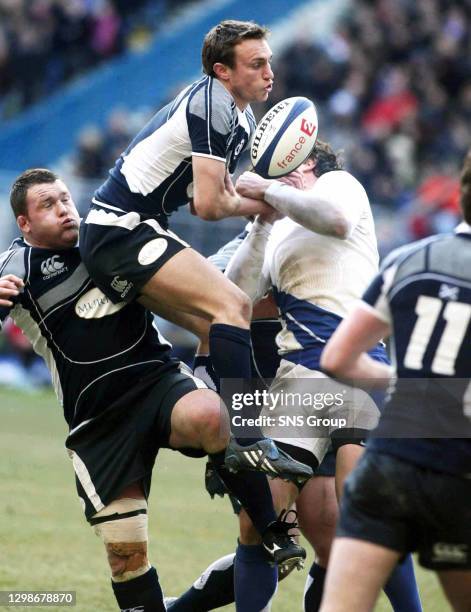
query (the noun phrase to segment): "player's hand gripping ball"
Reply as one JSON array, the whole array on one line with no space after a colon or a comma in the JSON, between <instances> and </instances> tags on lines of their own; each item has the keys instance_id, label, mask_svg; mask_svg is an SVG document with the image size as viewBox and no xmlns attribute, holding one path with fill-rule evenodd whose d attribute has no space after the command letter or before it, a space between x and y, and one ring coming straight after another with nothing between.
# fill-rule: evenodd
<instances>
[{"instance_id":1,"label":"player's hand gripping ball","mask_svg":"<svg viewBox=\"0 0 471 612\"><path fill-rule=\"evenodd\" d=\"M272 107L259 122L252 141L251 150L251 159L255 172L265 178L278 178L290 173L301 165L308 157L316 142L318 131L318 122L316 110L312 101L304 97L292 97L281 101Z\"/></svg>"}]
</instances>

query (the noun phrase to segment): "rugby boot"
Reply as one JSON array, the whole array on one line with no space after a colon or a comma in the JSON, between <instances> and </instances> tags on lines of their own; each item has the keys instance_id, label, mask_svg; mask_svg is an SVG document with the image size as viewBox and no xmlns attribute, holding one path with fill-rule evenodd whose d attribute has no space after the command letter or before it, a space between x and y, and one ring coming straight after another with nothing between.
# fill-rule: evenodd
<instances>
[{"instance_id":1,"label":"rugby boot","mask_svg":"<svg viewBox=\"0 0 471 612\"><path fill-rule=\"evenodd\" d=\"M262 535L262 544L269 557L271 563L275 564L285 572L289 573L289 570L295 567L299 570L304 566L304 561L306 558L306 552L304 548L297 543L295 538L297 534L289 534L290 531L298 527L296 520L297 514L294 510L287 511L283 510L278 517L278 519L269 525ZM294 513L294 520L290 522L286 520L290 513Z\"/></svg>"},{"instance_id":2,"label":"rugby boot","mask_svg":"<svg viewBox=\"0 0 471 612\"><path fill-rule=\"evenodd\" d=\"M266 438L259 440L248 446L243 446L237 443L234 437L232 437L225 453L225 460L224 464L227 469L233 473L243 470L247 470L263 472L274 478L278 477L296 484L300 485L313 476L313 471L311 467L294 459L288 454L277 447L273 440Z\"/></svg>"}]
</instances>

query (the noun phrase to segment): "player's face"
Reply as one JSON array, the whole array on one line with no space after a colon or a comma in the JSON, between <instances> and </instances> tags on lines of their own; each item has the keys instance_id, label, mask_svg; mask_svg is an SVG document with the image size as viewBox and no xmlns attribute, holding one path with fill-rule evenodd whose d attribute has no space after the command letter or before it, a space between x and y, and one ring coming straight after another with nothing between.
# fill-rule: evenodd
<instances>
[{"instance_id":1,"label":"player's face","mask_svg":"<svg viewBox=\"0 0 471 612\"><path fill-rule=\"evenodd\" d=\"M266 40L248 39L243 41L234 48L235 56L234 67L228 69L228 80L227 85L233 96L238 107L242 109L246 107L248 103L266 101L273 85L274 76L270 65L272 54L271 50Z\"/></svg>"},{"instance_id":2,"label":"player's face","mask_svg":"<svg viewBox=\"0 0 471 612\"><path fill-rule=\"evenodd\" d=\"M68 189L60 179L52 183L43 183L32 186L28 190L26 198L27 214L18 216L18 224L27 241L33 246L51 249L66 249L76 245L79 231L79 215Z\"/></svg>"}]
</instances>

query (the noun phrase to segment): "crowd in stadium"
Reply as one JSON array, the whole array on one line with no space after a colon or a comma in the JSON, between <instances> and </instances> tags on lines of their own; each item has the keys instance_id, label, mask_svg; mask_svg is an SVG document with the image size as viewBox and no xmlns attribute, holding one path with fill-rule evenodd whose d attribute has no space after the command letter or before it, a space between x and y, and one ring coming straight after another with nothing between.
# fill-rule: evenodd
<instances>
[{"instance_id":1,"label":"crowd in stadium","mask_svg":"<svg viewBox=\"0 0 471 612\"><path fill-rule=\"evenodd\" d=\"M74 77L133 46L145 44L164 18L188 0L135 0L131 3L121 0L0 0L0 120L9 118L50 93Z\"/></svg>"},{"instance_id":2,"label":"crowd in stadium","mask_svg":"<svg viewBox=\"0 0 471 612\"><path fill-rule=\"evenodd\" d=\"M103 131L90 125L80 133L77 150L58 163L71 164L78 179L101 180L86 211L79 212L65 178L44 166L26 169L12 183L8 199L20 235L0 257L0 321L24 372L46 385L48 378L36 370L31 347L46 363L68 428L65 443L85 521L102 540L109 567L108 591L121 611L155 612L216 609L234 602L237 612L269 611L281 580L307 560L307 551L294 530L298 528L315 556L296 595L305 612L371 611L383 590L394 611L422 612L431 600L413 566L435 572L453 612L471 611L471 423L469 411L471 348L471 149L469 144L470 34L463 8L451 0L358 1L322 45L305 32L273 62L268 28L253 21L224 19L206 31L201 50L202 74L172 93L141 129L148 110L129 112L106 104L109 119ZM170 449L192 458L206 458L205 487L210 496L229 494L238 523L238 537L183 593L165 598L162 586L174 583L158 573L148 546L148 497L158 450ZM34 54L42 57L20 109L34 101L37 82L52 87L127 47L125 6L113 1L2 0L15 51L20 40L28 73L34 68ZM247 227L211 256L182 238L174 215L179 210L203 223L236 218ZM192 367L177 359L155 316L162 316L199 339ZM54 40L63 37L59 14L77 35L54 50ZM380 258L389 248L427 235ZM257 127L257 115L273 107ZM382 233L389 222L391 241ZM250 149L253 166L245 169Z\"/></svg>"},{"instance_id":3,"label":"crowd in stadium","mask_svg":"<svg viewBox=\"0 0 471 612\"><path fill-rule=\"evenodd\" d=\"M342 149L351 171L364 185L374 206L384 207L389 223L380 224L379 235L384 253L400 241L418 239L435 232L447 231L455 225L458 214L458 181L456 175L456 159L462 159L470 142L471 96L471 31L462 3L457 1L425 0L415 3L398 2L394 0L378 0L374 2L356 2L355 7L339 25L333 38L324 47L317 45L307 27L299 39L275 59L276 76L273 91L265 108L288 96L303 95L314 100L320 111L323 135L328 135L334 147ZM110 116L109 125L103 132L89 128L81 136L75 157L75 172L83 178L99 178L110 167L134 128L120 111ZM400 227L389 217L399 211Z\"/></svg>"},{"instance_id":4,"label":"crowd in stadium","mask_svg":"<svg viewBox=\"0 0 471 612\"><path fill-rule=\"evenodd\" d=\"M412 207L409 232L411 239L450 229L455 223L458 199L458 184L456 178L456 160L464 156L470 141L471 85L471 31L462 2L453 1L425 0L413 3L390 0L378 0L374 2L355 2L355 9L339 26L334 36L323 49L306 35L284 53L277 66L277 77L271 101L291 95L306 95L323 107L322 124L324 129L329 126L333 143L345 149L352 173L364 184L372 202L397 209L407 206Z\"/></svg>"},{"instance_id":5,"label":"crowd in stadium","mask_svg":"<svg viewBox=\"0 0 471 612\"><path fill-rule=\"evenodd\" d=\"M377 215L377 230L382 254L399 243L451 229L457 221L459 189L455 159L462 159L470 140L471 90L471 30L462 3L456 0L422 0L416 3L377 0L373 3L362 1L338 25L334 35L324 47L317 44L308 28L275 59L276 76L273 90L264 110L281 98L302 94L314 100L318 108L324 136L328 136L334 147L343 151L350 169L366 188ZM130 5L122 0L0 0L0 119L13 114L60 86L63 82L147 38L163 16L185 4L186 0L176 2L137 0ZM74 174L84 179L101 179L148 116L148 112L132 112L117 107L110 114L104 130L92 125L84 129L69 160ZM263 108L254 109L261 116Z\"/></svg>"}]
</instances>

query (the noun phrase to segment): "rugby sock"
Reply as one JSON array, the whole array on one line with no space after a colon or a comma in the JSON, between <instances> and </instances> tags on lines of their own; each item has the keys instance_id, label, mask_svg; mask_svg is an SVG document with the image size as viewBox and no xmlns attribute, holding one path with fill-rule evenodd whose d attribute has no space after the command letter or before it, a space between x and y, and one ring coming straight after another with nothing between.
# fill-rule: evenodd
<instances>
[{"instance_id":1,"label":"rugby sock","mask_svg":"<svg viewBox=\"0 0 471 612\"><path fill-rule=\"evenodd\" d=\"M215 468L229 491L233 495L239 500L247 512L258 532L261 534L265 531L269 524L276 520L277 516L274 508L272 496L267 478L263 473L245 471L240 473L231 473L224 466L224 450L222 452L210 455Z\"/></svg>"},{"instance_id":2,"label":"rugby sock","mask_svg":"<svg viewBox=\"0 0 471 612\"><path fill-rule=\"evenodd\" d=\"M112 586L116 599L121 610L139 610L139 612L165 612L165 606L163 600L163 594L159 582L157 573L155 568L151 567L145 574L131 580L123 582L116 582L112 581Z\"/></svg>"},{"instance_id":3,"label":"rugby sock","mask_svg":"<svg viewBox=\"0 0 471 612\"><path fill-rule=\"evenodd\" d=\"M209 335L210 354L216 374L221 378L251 379L251 351L250 330L230 325L220 323L211 325Z\"/></svg>"},{"instance_id":4,"label":"rugby sock","mask_svg":"<svg viewBox=\"0 0 471 612\"><path fill-rule=\"evenodd\" d=\"M237 612L262 612L270 610L270 603L276 591L277 585L277 567L269 565L262 545L247 545L239 544L236 551L234 570L235 599Z\"/></svg>"},{"instance_id":5,"label":"rugby sock","mask_svg":"<svg viewBox=\"0 0 471 612\"><path fill-rule=\"evenodd\" d=\"M394 612L421 612L422 608L414 572L412 556L409 554L404 561L396 566L384 588L384 590L392 606Z\"/></svg>"},{"instance_id":6,"label":"rugby sock","mask_svg":"<svg viewBox=\"0 0 471 612\"><path fill-rule=\"evenodd\" d=\"M235 554L232 553L217 560L209 566L188 590L175 601L169 604L167 609L172 612L204 612L222 607L234 602L234 560Z\"/></svg>"},{"instance_id":7,"label":"rugby sock","mask_svg":"<svg viewBox=\"0 0 471 612\"><path fill-rule=\"evenodd\" d=\"M304 593L304 612L318 612L321 603L323 592L326 573L326 569L314 562L311 567L306 581Z\"/></svg>"},{"instance_id":8,"label":"rugby sock","mask_svg":"<svg viewBox=\"0 0 471 612\"><path fill-rule=\"evenodd\" d=\"M251 351L250 330L230 325L220 323L211 325L209 335L210 356L216 373L220 380L227 379L239 379L242 381L249 381L252 375L251 364ZM240 445L247 446L252 444L256 441L264 438L260 430L255 430L254 437L246 438L235 438ZM224 386L222 389L224 399Z\"/></svg>"}]
</instances>

